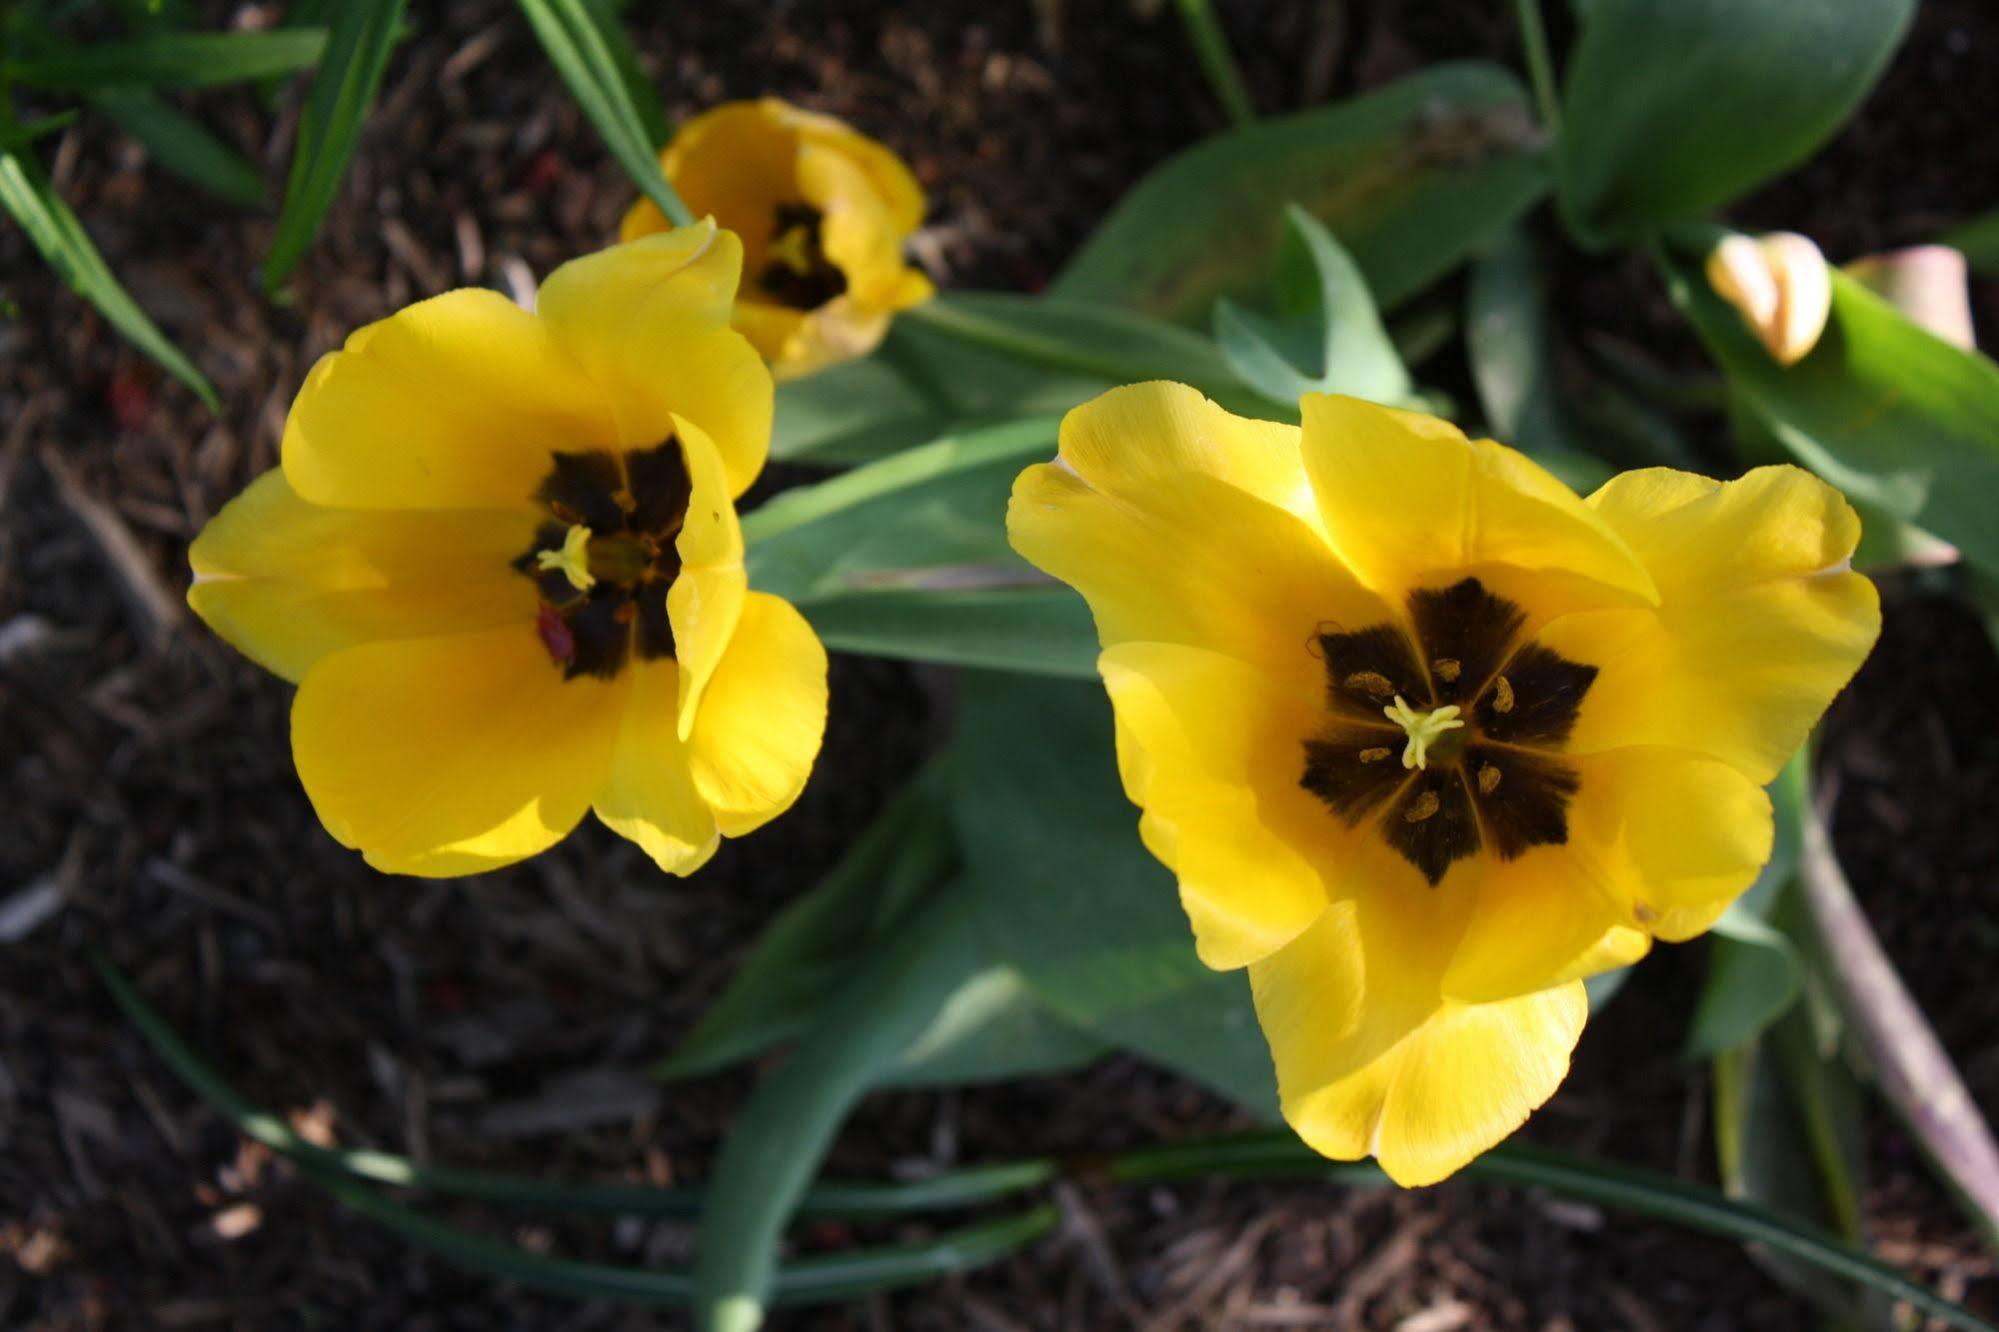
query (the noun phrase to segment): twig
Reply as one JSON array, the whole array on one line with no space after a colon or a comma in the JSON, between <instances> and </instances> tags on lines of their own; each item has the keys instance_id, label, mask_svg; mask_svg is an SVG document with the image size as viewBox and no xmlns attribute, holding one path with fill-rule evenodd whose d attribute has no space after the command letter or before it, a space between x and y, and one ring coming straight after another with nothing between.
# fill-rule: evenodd
<instances>
[{"instance_id":1,"label":"twig","mask_svg":"<svg viewBox=\"0 0 1999 1332\"><path fill-rule=\"evenodd\" d=\"M1961 1197L1972 1219L1990 1242L1999 1242L1999 1148L1952 1062L1891 964L1853 895L1820 817L1808 809L1803 815L1799 875L1807 910L1832 962L1833 981L1843 1016L1872 1064L1882 1092Z\"/></svg>"},{"instance_id":2,"label":"twig","mask_svg":"<svg viewBox=\"0 0 1999 1332\"><path fill-rule=\"evenodd\" d=\"M85 526L119 579L145 639L155 652L165 649L182 622L181 600L167 589L150 559L121 515L112 506L90 494L53 445L42 447L38 456L64 505Z\"/></svg>"}]
</instances>

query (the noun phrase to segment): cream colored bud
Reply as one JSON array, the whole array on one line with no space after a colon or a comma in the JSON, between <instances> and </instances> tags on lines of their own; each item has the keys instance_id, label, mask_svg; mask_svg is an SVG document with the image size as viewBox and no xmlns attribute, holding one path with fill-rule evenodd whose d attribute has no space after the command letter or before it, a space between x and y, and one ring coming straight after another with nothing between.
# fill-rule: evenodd
<instances>
[{"instance_id":1,"label":"cream colored bud","mask_svg":"<svg viewBox=\"0 0 1999 1332\"><path fill-rule=\"evenodd\" d=\"M1795 364L1812 350L1824 330L1830 311L1831 289L1829 268L1820 250L1807 236L1780 231L1758 238L1731 234L1709 254L1705 273L1715 292L1735 307L1775 360L1786 367Z\"/></svg>"},{"instance_id":2,"label":"cream colored bud","mask_svg":"<svg viewBox=\"0 0 1999 1332\"><path fill-rule=\"evenodd\" d=\"M1977 345L1971 317L1968 269L1964 255L1955 249L1935 244L1918 246L1863 257L1845 265L1845 272L1891 303L1913 322L1946 341L1969 351Z\"/></svg>"}]
</instances>

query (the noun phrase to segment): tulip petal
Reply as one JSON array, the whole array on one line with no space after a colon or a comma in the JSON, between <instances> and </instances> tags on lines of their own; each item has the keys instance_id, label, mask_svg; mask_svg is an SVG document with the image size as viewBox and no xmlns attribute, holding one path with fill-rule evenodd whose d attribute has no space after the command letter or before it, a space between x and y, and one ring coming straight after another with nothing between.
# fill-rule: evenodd
<instances>
[{"instance_id":1,"label":"tulip petal","mask_svg":"<svg viewBox=\"0 0 1999 1332\"><path fill-rule=\"evenodd\" d=\"M1771 802L1766 790L1729 764L1683 750L1631 748L1574 758L1582 783L1572 808L1571 843L1577 859L1600 889L1617 904L1625 924L1669 941L1685 941L1705 931L1752 882L1771 854L1775 830Z\"/></svg>"},{"instance_id":2,"label":"tulip petal","mask_svg":"<svg viewBox=\"0 0 1999 1332\"><path fill-rule=\"evenodd\" d=\"M1113 390L1069 413L1062 424L1059 462L1030 468L1017 479L1008 513L1009 536L1016 549L1043 570L1076 587L1090 603L1104 645L1133 640L1177 642L1263 665L1312 698L1323 692L1323 662L1311 652L1314 633L1327 622L1369 626L1392 618L1386 607L1358 587L1305 516L1311 501L1298 454L1295 428L1235 418L1186 386L1156 383Z\"/></svg>"},{"instance_id":3,"label":"tulip petal","mask_svg":"<svg viewBox=\"0 0 1999 1332\"><path fill-rule=\"evenodd\" d=\"M703 698L690 741L693 783L725 835L740 837L788 809L804 788L823 739L827 715L827 655L804 616L780 597L751 592L744 604L740 622Z\"/></svg>"},{"instance_id":4,"label":"tulip petal","mask_svg":"<svg viewBox=\"0 0 1999 1332\"><path fill-rule=\"evenodd\" d=\"M1098 662L1116 713L1119 764L1127 795L1144 810L1143 831L1148 847L1176 874L1202 961L1218 970L1236 968L1269 955L1311 924L1328 907L1328 890L1309 849L1328 847L1317 859L1328 866L1339 863L1343 827L1298 784L1305 765L1304 739L1318 727L1310 694L1301 700L1250 666L1212 652L1166 643L1124 643L1106 650Z\"/></svg>"},{"instance_id":5,"label":"tulip petal","mask_svg":"<svg viewBox=\"0 0 1999 1332\"><path fill-rule=\"evenodd\" d=\"M1573 660L1599 667L1567 746L1580 753L1640 744L1695 748L1733 765L1759 785L1773 779L1865 657L1879 634L1879 597L1872 584L1847 566L1859 536L1859 519L1839 493L1798 467L1761 467L1728 484L1661 468L1627 473L1606 484L1589 501L1645 561L1663 595L1658 610L1581 613L1548 626L1540 641Z\"/></svg>"},{"instance_id":6,"label":"tulip petal","mask_svg":"<svg viewBox=\"0 0 1999 1332\"><path fill-rule=\"evenodd\" d=\"M537 602L532 584L508 566L529 544L535 524L530 510L391 511L330 509L308 504L292 490L281 468L274 468L257 478L206 525L188 552L194 575L188 603L225 640L269 670L295 682L325 654L369 641L445 635L532 622Z\"/></svg>"},{"instance_id":7,"label":"tulip petal","mask_svg":"<svg viewBox=\"0 0 1999 1332\"><path fill-rule=\"evenodd\" d=\"M567 835L589 807L608 773L626 692L625 679L606 682L586 677L566 682L530 624L449 637L369 643L325 656L305 674L291 712L293 752L302 782L328 832L383 871L434 877L470 874L532 856Z\"/></svg>"},{"instance_id":8,"label":"tulip petal","mask_svg":"<svg viewBox=\"0 0 1999 1332\"><path fill-rule=\"evenodd\" d=\"M339 508L440 510L527 506L552 465L553 452L610 448L617 438L600 389L537 319L495 292L467 289L424 300L354 333L343 347L318 361L292 405L281 446L284 472L295 492L310 503Z\"/></svg>"},{"instance_id":9,"label":"tulip petal","mask_svg":"<svg viewBox=\"0 0 1999 1332\"><path fill-rule=\"evenodd\" d=\"M1397 600L1412 589L1473 575L1541 620L1577 608L1656 603L1651 575L1608 524L1562 483L1520 453L1489 440L1470 441L1448 423L1342 396L1309 394L1303 401L1303 454L1332 547L1363 583Z\"/></svg>"},{"instance_id":10,"label":"tulip petal","mask_svg":"<svg viewBox=\"0 0 1999 1332\"><path fill-rule=\"evenodd\" d=\"M674 633L680 692L677 729L683 741L692 734L701 700L737 629L747 591L744 548L738 517L729 496L723 461L704 432L692 423L676 416L671 424L680 439L692 486L684 524L675 542L682 567L667 595L667 609Z\"/></svg>"},{"instance_id":11,"label":"tulip petal","mask_svg":"<svg viewBox=\"0 0 1999 1332\"><path fill-rule=\"evenodd\" d=\"M773 412L772 382L754 347L727 326L742 268L742 242L710 221L625 243L562 265L542 286L537 308L561 344L599 385L615 416L619 443L634 450L659 444L672 430L675 415L695 423L708 434L726 464L729 498L740 495L758 475L766 459Z\"/></svg>"},{"instance_id":12,"label":"tulip petal","mask_svg":"<svg viewBox=\"0 0 1999 1332\"><path fill-rule=\"evenodd\" d=\"M1285 1118L1310 1146L1333 1159L1352 1160L1372 1155L1393 1179L1409 1187L1436 1183L1515 1130L1560 1084L1587 1014L1587 999L1579 981L1496 1003L1468 1004L1442 998L1435 989L1434 954L1404 921L1384 920L1384 904L1368 900L1337 904L1296 940L1249 971L1259 1019L1271 1043Z\"/></svg>"},{"instance_id":13,"label":"tulip petal","mask_svg":"<svg viewBox=\"0 0 1999 1332\"><path fill-rule=\"evenodd\" d=\"M643 849L664 872L683 876L693 873L710 859L721 843L716 818L694 783L691 748L677 733L678 667L671 659L638 662L616 742L607 781L593 805L599 820Z\"/></svg>"}]
</instances>

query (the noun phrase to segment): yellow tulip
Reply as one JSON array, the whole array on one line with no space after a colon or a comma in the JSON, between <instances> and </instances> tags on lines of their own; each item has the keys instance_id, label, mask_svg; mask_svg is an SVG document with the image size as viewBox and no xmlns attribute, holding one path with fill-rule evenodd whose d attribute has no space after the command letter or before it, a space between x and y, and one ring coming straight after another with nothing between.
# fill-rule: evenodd
<instances>
[{"instance_id":1,"label":"yellow tulip","mask_svg":"<svg viewBox=\"0 0 1999 1332\"><path fill-rule=\"evenodd\" d=\"M1146 846L1175 873L1201 958L1216 969L1247 967L1289 1123L1325 1156L1377 1161L1404 1185L1438 1181L1514 1130L1561 1082L1588 1010L1581 978L1634 961L1657 939L1683 940L1705 931L1754 877L1773 844L1768 784L1863 658L1879 631L1876 589L1847 566L1860 531L1854 511L1830 487L1795 467L1764 467L1726 484L1669 469L1626 473L1583 500L1521 454L1432 419L1334 395L1305 398L1302 427L1235 418L1187 386L1154 383L1116 389L1068 414L1056 463L1032 466L1017 479L1007 522L1014 547L1089 600L1104 649L1098 663L1116 713L1119 767Z\"/></svg>"},{"instance_id":2,"label":"yellow tulip","mask_svg":"<svg viewBox=\"0 0 1999 1332\"><path fill-rule=\"evenodd\" d=\"M703 223L564 264L543 285L535 314L488 290L453 290L362 329L312 369L286 420L280 461L209 522L191 548L193 610L243 653L299 686L292 709L293 754L303 784L328 832L384 871L431 876L470 874L531 856L563 838L590 809L671 873L689 874L715 852L720 836L741 836L785 810L803 789L824 733L827 657L812 631L789 603L748 589L734 501L762 469L769 442L773 382L757 354L728 324L742 259L738 239Z\"/></svg>"},{"instance_id":3,"label":"yellow tulip","mask_svg":"<svg viewBox=\"0 0 1999 1332\"><path fill-rule=\"evenodd\" d=\"M867 354L884 338L893 315L935 295L931 282L905 262L902 245L921 223L925 204L916 180L895 153L835 118L802 110L775 98L723 104L686 122L660 154L661 168L695 216L708 215L744 239L746 278L735 309L735 325L758 349L781 381ZM620 233L626 241L668 226L656 205L642 199L624 217Z\"/></svg>"}]
</instances>

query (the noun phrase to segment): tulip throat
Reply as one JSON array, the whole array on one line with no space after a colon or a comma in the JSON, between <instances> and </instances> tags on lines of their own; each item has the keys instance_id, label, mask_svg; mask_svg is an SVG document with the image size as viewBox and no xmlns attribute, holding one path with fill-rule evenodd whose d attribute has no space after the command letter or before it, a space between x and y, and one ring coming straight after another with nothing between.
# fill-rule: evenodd
<instances>
[{"instance_id":1,"label":"tulip throat","mask_svg":"<svg viewBox=\"0 0 1999 1332\"><path fill-rule=\"evenodd\" d=\"M848 285L846 275L825 252L822 235L824 216L821 210L805 202L779 203L774 209L771 237L764 250L765 260L755 275L754 286L762 292L764 299L801 311L815 310L846 292Z\"/></svg>"},{"instance_id":2,"label":"tulip throat","mask_svg":"<svg viewBox=\"0 0 1999 1332\"><path fill-rule=\"evenodd\" d=\"M633 657L641 661L674 657L676 648L668 596L680 573L677 542L692 496L692 484L679 441L671 437L653 448L622 452L557 452L551 455L551 470L532 498L546 516L529 547L511 566L534 583L539 599L534 627L552 662L567 678L614 678Z\"/></svg>"},{"instance_id":3,"label":"tulip throat","mask_svg":"<svg viewBox=\"0 0 1999 1332\"><path fill-rule=\"evenodd\" d=\"M1420 588L1408 596L1406 617L1355 627L1323 623L1311 640L1325 667L1324 713L1312 733L1301 737L1305 760L1299 783L1349 827L1370 831L1435 887L1458 862L1481 856L1507 860L1568 839L1568 804L1580 788L1581 775L1562 751L1598 668L1565 657L1527 635L1528 616L1522 608L1467 576L1448 586Z\"/></svg>"},{"instance_id":4,"label":"tulip throat","mask_svg":"<svg viewBox=\"0 0 1999 1332\"><path fill-rule=\"evenodd\" d=\"M1400 695L1396 695L1392 705L1383 709L1384 716L1401 727L1408 737L1401 760L1404 769L1427 769L1431 747L1437 746L1439 760L1453 757L1461 737L1450 737L1449 732L1462 729L1466 723L1458 717L1462 709L1456 704L1425 710L1412 708Z\"/></svg>"}]
</instances>

